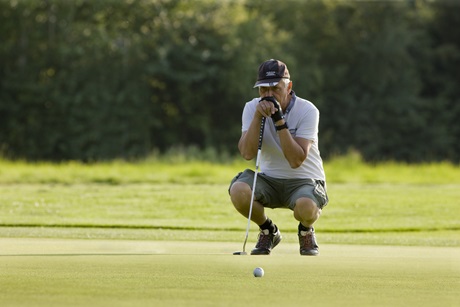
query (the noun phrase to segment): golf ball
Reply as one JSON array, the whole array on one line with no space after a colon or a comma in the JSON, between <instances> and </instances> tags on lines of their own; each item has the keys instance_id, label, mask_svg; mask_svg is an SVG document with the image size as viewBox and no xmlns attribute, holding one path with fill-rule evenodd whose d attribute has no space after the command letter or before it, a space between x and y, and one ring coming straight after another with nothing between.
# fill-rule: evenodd
<instances>
[{"instance_id":1,"label":"golf ball","mask_svg":"<svg viewBox=\"0 0 460 307\"><path fill-rule=\"evenodd\" d=\"M264 275L264 270L260 267L258 267L254 269L253 273L254 277L263 277Z\"/></svg>"}]
</instances>

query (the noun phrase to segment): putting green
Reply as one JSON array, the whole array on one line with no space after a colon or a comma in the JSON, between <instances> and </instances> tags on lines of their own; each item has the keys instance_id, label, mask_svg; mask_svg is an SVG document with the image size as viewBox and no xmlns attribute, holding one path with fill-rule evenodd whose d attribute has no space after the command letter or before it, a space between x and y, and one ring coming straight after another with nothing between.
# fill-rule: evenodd
<instances>
[{"instance_id":1,"label":"putting green","mask_svg":"<svg viewBox=\"0 0 460 307\"><path fill-rule=\"evenodd\" d=\"M241 243L106 240L32 239L0 238L0 301L6 306L167 306L232 306L239 305L262 306L423 306L457 306L460 299L460 248L383 246L336 245L321 244L320 257L302 257L298 255L298 246L293 243L281 243L270 256L233 256L232 252L241 249ZM266 275L262 278L252 277L252 270L258 266L264 268Z\"/></svg>"}]
</instances>

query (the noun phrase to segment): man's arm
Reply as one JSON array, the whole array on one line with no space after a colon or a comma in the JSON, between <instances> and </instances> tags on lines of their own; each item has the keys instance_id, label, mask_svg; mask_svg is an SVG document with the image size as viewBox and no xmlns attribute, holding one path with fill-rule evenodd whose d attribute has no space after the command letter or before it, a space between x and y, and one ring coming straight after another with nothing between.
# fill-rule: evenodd
<instances>
[{"instance_id":1,"label":"man's arm","mask_svg":"<svg viewBox=\"0 0 460 307\"><path fill-rule=\"evenodd\" d=\"M247 131L243 131L238 144L238 148L240 152L244 159L250 160L256 157L258 148L258 143L260 131L260 128L262 117L260 113L256 112L249 128Z\"/></svg>"},{"instance_id":2,"label":"man's arm","mask_svg":"<svg viewBox=\"0 0 460 307\"><path fill-rule=\"evenodd\" d=\"M288 129L283 129L278 132L283 153L291 168L297 168L301 166L301 165L307 157L311 146L312 145L312 141L304 138L298 137L293 138ZM281 125L285 123L284 118L276 123L277 126Z\"/></svg>"}]
</instances>

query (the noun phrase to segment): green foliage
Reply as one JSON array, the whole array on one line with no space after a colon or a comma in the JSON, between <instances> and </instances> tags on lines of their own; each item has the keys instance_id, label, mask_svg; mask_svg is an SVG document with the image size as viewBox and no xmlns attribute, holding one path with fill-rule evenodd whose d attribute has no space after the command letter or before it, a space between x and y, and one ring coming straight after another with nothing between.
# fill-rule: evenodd
<instances>
[{"instance_id":1,"label":"green foliage","mask_svg":"<svg viewBox=\"0 0 460 307\"><path fill-rule=\"evenodd\" d=\"M33 159L47 159L51 160L72 159L86 160L137 156L149 151L149 129L143 123L148 122L149 107L142 101L148 101L148 92L144 84L132 81L137 79L142 64L138 59L139 51L136 45L136 37L124 26L126 21L122 13L125 5L114 0L108 6L81 1L26 1L12 2L2 1L2 13L15 23L15 29L8 32L6 38L9 48L3 49L2 58L6 61L2 72L6 80L2 84L1 100L6 119L2 124L9 133L5 135L4 148L6 154Z\"/></svg>"},{"instance_id":2,"label":"green foliage","mask_svg":"<svg viewBox=\"0 0 460 307\"><path fill-rule=\"evenodd\" d=\"M157 150L163 153L172 148L195 147L202 151L212 147L216 153L233 155L237 151L242 107L257 93L252 87L259 63L269 58L280 58L288 64L297 94L312 101L321 111L320 144L323 156L329 158L357 149L366 161L394 160L410 162L451 160L458 163L460 155L460 129L456 121L460 114L458 62L460 58L458 4L442 1L337 1L333 0L291 1L244 0L236 1L139 0L135 1L40 0L0 1L0 36L0 155L16 159L63 161L68 160L90 161L145 157Z\"/></svg>"}]
</instances>

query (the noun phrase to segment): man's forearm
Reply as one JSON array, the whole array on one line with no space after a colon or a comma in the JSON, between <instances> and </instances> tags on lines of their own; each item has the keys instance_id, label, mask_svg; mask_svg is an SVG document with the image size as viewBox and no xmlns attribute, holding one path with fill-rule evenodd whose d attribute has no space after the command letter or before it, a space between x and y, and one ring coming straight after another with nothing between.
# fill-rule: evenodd
<instances>
[{"instance_id":1,"label":"man's forearm","mask_svg":"<svg viewBox=\"0 0 460 307\"><path fill-rule=\"evenodd\" d=\"M307 157L310 145L310 141L298 138L298 140L294 139L287 128L278 131L278 135L280 139L280 142L283 153L289 164L292 168L298 168L303 162ZM283 119L276 122L276 126L280 127L285 124L285 120Z\"/></svg>"},{"instance_id":2,"label":"man's forearm","mask_svg":"<svg viewBox=\"0 0 460 307\"><path fill-rule=\"evenodd\" d=\"M246 132L243 133L238 144L239 150L244 159L249 160L255 158L257 154L258 140L259 138L261 121L262 117L256 115L253 119L249 128Z\"/></svg>"}]
</instances>

